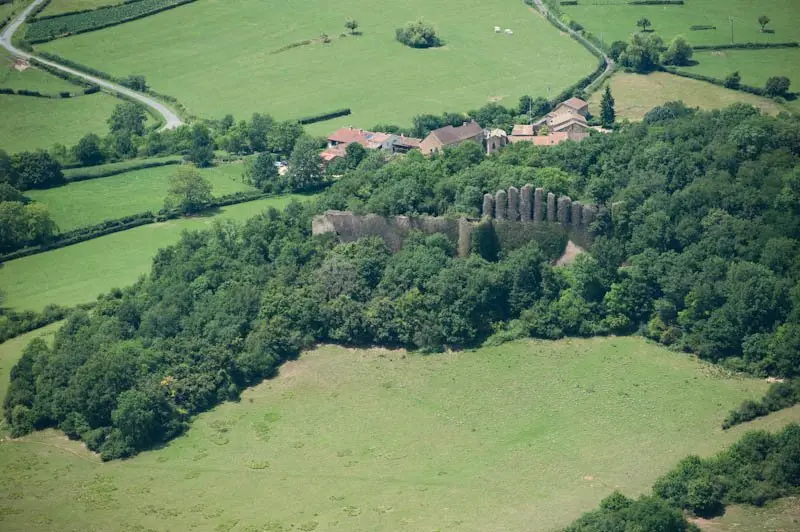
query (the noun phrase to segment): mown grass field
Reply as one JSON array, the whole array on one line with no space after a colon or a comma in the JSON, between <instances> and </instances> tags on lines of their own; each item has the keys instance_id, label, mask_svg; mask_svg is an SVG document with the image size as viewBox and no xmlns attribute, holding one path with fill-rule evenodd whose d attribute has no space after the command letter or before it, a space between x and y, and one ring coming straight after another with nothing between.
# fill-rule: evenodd
<instances>
[{"instance_id":1,"label":"mown grass field","mask_svg":"<svg viewBox=\"0 0 800 532\"><path fill-rule=\"evenodd\" d=\"M196 418L188 433L164 447L128 460L105 464L54 430L0 443L2 526L7 531L81 530L384 531L454 530L459 531L549 530L566 524L616 488L632 495L648 490L654 480L688 453L712 454L735 440L751 426L775 428L800 417L800 407L778 413L749 426L722 433L718 424L731 406L765 391L764 381L725 377L707 365L632 337L545 342L525 341L469 352L423 356L396 351L347 349L325 345L283 366L280 376L245 392L240 403L228 403ZM7 357L19 356L14 349L5 351Z\"/></svg>"},{"instance_id":2,"label":"mown grass field","mask_svg":"<svg viewBox=\"0 0 800 532\"><path fill-rule=\"evenodd\" d=\"M96 224L108 219L112 219L147 211L157 211L164 206L164 201L168 192L170 176L175 173L179 165L166 166L133 171L107 177L72 183L53 189L26 192L27 196L33 200L44 204L61 231L66 231L79 227ZM227 164L200 170L201 175L213 185L212 194L218 196L254 189L241 181L244 164Z\"/></svg>"},{"instance_id":3,"label":"mown grass field","mask_svg":"<svg viewBox=\"0 0 800 532\"><path fill-rule=\"evenodd\" d=\"M37 47L121 76L135 73L144 74L153 89L176 97L192 112L204 117L220 117L230 112L243 119L254 112L268 112L281 119L290 119L350 107L353 115L312 127L314 133L326 132L344 123L371 128L376 122L410 124L413 115L426 112L465 111L495 100L515 104L522 94L553 95L595 69L596 59L570 38L561 34L519 0L413 0L397 3L365 3L356 0L289 2L255 0L201 1L116 27L49 42ZM445 47L418 51L395 41L395 29L420 17L435 25ZM318 39L323 31L333 39L329 45L315 43L278 53L271 53L298 41ZM341 37L347 16L357 19L362 35ZM514 36L493 33L494 25L514 30Z\"/></svg>"},{"instance_id":4,"label":"mown grass field","mask_svg":"<svg viewBox=\"0 0 800 532\"><path fill-rule=\"evenodd\" d=\"M615 40L628 41L631 34L640 30L635 23L642 17L647 17L652 23L651 29L667 41L678 35L684 35L691 44L731 44L731 24L729 18L733 17L733 43L787 42L800 40L800 5L794 0L766 0L759 2L743 0L686 0L685 5L629 5L627 0L581 0L577 6L562 6L562 10L593 33L603 36L603 40L609 44ZM772 29L774 33L761 33L758 19L762 14L772 19L767 28ZM693 25L715 26L714 30L691 31Z\"/></svg>"},{"instance_id":5,"label":"mown grass field","mask_svg":"<svg viewBox=\"0 0 800 532\"><path fill-rule=\"evenodd\" d=\"M46 8L42 11L42 15L47 15L47 16L95 8L108 5L114 5L123 3L123 0L52 0Z\"/></svg>"},{"instance_id":6,"label":"mown grass field","mask_svg":"<svg viewBox=\"0 0 800 532\"><path fill-rule=\"evenodd\" d=\"M134 283L140 275L149 272L153 256L161 248L177 242L182 231L206 228L215 220L229 219L243 221L270 207L282 208L294 199L303 199L309 196L285 195L224 207L212 215L180 219L158 224L152 224L108 235L70 246L10 261L0 265L0 290L4 295L4 305L10 308L40 310L49 303L72 305L93 301L98 294L106 292L115 287L121 287Z\"/></svg>"},{"instance_id":7,"label":"mown grass field","mask_svg":"<svg viewBox=\"0 0 800 532\"><path fill-rule=\"evenodd\" d=\"M68 146L76 144L84 134L92 132L102 136L108 134L107 119L120 100L103 93L89 95L66 99L52 99L13 95L0 95L0 148L9 153L38 149L47 149L58 143Z\"/></svg>"},{"instance_id":8,"label":"mown grass field","mask_svg":"<svg viewBox=\"0 0 800 532\"><path fill-rule=\"evenodd\" d=\"M800 48L786 48L784 49L752 50L731 50L708 52L696 52L693 58L698 64L688 67L682 67L683 70L717 78L723 79L732 72L738 71L742 78L742 83L758 87L763 87L768 78L774 76L786 76L791 80L790 92L800 92ZM791 100L785 105L800 112L800 100Z\"/></svg>"},{"instance_id":9,"label":"mown grass field","mask_svg":"<svg viewBox=\"0 0 800 532\"><path fill-rule=\"evenodd\" d=\"M4 49L0 49L0 88L10 88L16 90L22 89L37 90L43 93L52 94L56 94L62 91L75 92L82 92L83 87L68 82L34 67L28 68L23 71L19 71L13 68L14 60L13 56Z\"/></svg>"},{"instance_id":10,"label":"mown grass field","mask_svg":"<svg viewBox=\"0 0 800 532\"><path fill-rule=\"evenodd\" d=\"M630 74L619 72L613 75L610 81L618 120L627 119L634 121L641 120L649 110L668 101L682 100L687 106L705 109L723 108L737 102L747 103L756 106L766 113L776 114L782 110L782 106L769 99L737 91L727 89L708 83L661 72L652 73L648 75ZM603 87L591 95L589 102L592 109L599 109Z\"/></svg>"}]
</instances>

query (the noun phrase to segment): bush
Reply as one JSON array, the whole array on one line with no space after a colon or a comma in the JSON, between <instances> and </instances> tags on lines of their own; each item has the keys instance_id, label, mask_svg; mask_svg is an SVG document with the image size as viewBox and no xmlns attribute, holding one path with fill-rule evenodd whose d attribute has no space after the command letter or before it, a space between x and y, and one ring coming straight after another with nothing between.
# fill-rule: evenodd
<instances>
[{"instance_id":1,"label":"bush","mask_svg":"<svg viewBox=\"0 0 800 532\"><path fill-rule=\"evenodd\" d=\"M741 82L741 77L738 71L737 71L728 75L723 81L723 86L730 89L737 90L740 88Z\"/></svg>"},{"instance_id":2,"label":"bush","mask_svg":"<svg viewBox=\"0 0 800 532\"><path fill-rule=\"evenodd\" d=\"M693 25L689 27L691 31L716 30L716 27L712 25Z\"/></svg>"},{"instance_id":3,"label":"bush","mask_svg":"<svg viewBox=\"0 0 800 532\"><path fill-rule=\"evenodd\" d=\"M766 95L774 97L779 96L786 96L790 85L790 80L784 76L776 76L768 78L764 88Z\"/></svg>"},{"instance_id":4,"label":"bush","mask_svg":"<svg viewBox=\"0 0 800 532\"><path fill-rule=\"evenodd\" d=\"M400 42L413 48L424 48L437 47L443 45L440 39L436 34L434 27L420 19L416 22L410 23L404 27L396 29L396 39Z\"/></svg>"}]
</instances>

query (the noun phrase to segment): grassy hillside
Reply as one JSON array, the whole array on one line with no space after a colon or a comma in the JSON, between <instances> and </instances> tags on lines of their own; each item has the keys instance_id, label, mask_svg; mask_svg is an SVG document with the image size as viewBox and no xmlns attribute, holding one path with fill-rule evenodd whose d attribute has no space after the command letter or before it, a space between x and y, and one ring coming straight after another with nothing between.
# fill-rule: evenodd
<instances>
[{"instance_id":1,"label":"grassy hillside","mask_svg":"<svg viewBox=\"0 0 800 532\"><path fill-rule=\"evenodd\" d=\"M155 211L163 207L169 186L169 177L174 174L178 165L167 166L134 171L103 178L77 182L53 189L25 192L28 197L45 205L61 231L66 231L79 227L99 223L107 219L117 218L150 210ZM212 192L216 197L253 188L242 182L241 177L244 168L242 164L228 164L217 167L199 170L200 172L213 186Z\"/></svg>"},{"instance_id":2,"label":"grassy hillside","mask_svg":"<svg viewBox=\"0 0 800 532\"><path fill-rule=\"evenodd\" d=\"M739 43L752 42L784 42L800 40L800 28L796 23L800 14L800 5L794 0L766 0L759 2L743 0L687 0L684 5L629 5L627 0L580 1L578 6L563 6L562 10L598 36L602 34L607 43L617 40L629 40L630 34L640 30L635 23L642 17L647 17L652 23L651 29L668 41L677 35L684 35L691 44L731 44L731 16L733 20L733 42ZM757 20L762 14L772 19L768 26L774 33L761 33ZM714 30L691 31L690 27L696 25L715 26Z\"/></svg>"},{"instance_id":3,"label":"grassy hillside","mask_svg":"<svg viewBox=\"0 0 800 532\"><path fill-rule=\"evenodd\" d=\"M355 0L291 2L239 0L229 2L201 1L123 25L47 43L40 48L118 75L144 74L154 89L177 97L191 111L205 117L220 117L229 112L243 118L254 112L269 112L284 120L349 107L354 115L312 128L314 132L327 131L342 123L369 127L380 121L408 124L415 113L457 111L481 106L492 99L514 104L522 94L553 95L593 70L597 60L518 0L501 0L454 2L447 0L413 0L401 3L366 3ZM395 41L395 29L420 17L434 24L446 45L442 48L423 50L409 48ZM313 43L278 53L272 53L298 41L318 39L323 31L333 39L330 44ZM347 17L355 18L363 35L340 37ZM493 32L494 25L514 29L513 37Z\"/></svg>"},{"instance_id":4,"label":"grassy hillside","mask_svg":"<svg viewBox=\"0 0 800 532\"><path fill-rule=\"evenodd\" d=\"M216 219L246 220L270 207L282 208L293 199L302 199L302 196L286 196L269 198L222 208L215 215L180 219L158 224L144 226L98 238L63 248L7 262L0 266L0 290L4 295L4 304L11 308L39 310L50 303L70 305L93 301L98 294L114 288L132 284L141 275L149 271L152 259L158 249L176 242L183 230L206 228Z\"/></svg>"},{"instance_id":5,"label":"grassy hillside","mask_svg":"<svg viewBox=\"0 0 800 532\"><path fill-rule=\"evenodd\" d=\"M737 102L747 103L756 106L766 113L773 114L780 112L781 107L772 100L741 92L727 89L704 82L659 72L646 75L619 73L613 75L610 82L615 104L617 119L641 120L647 111L668 101L683 100L688 106L709 109L721 108ZM590 99L590 108L599 109L602 89L595 92Z\"/></svg>"},{"instance_id":6,"label":"grassy hillside","mask_svg":"<svg viewBox=\"0 0 800 532\"><path fill-rule=\"evenodd\" d=\"M89 95L66 99L51 99L12 95L0 95L0 112L2 116L0 123L0 148L10 153L41 148L46 149L57 143L72 146L85 134L91 132L105 136L108 132L106 120L120 100L103 93Z\"/></svg>"},{"instance_id":7,"label":"grassy hillside","mask_svg":"<svg viewBox=\"0 0 800 532\"><path fill-rule=\"evenodd\" d=\"M187 434L161 449L107 465L53 430L0 444L0 469L5 480L0 486L5 530L270 530L394 531L403 530L546 530L562 526L616 488L633 495L649 488L655 478L688 453L710 454L736 440L748 426L723 433L718 424L729 407L766 389L762 381L722 376L710 366L633 338L601 338L552 342L525 341L469 352L424 356L388 351L322 347L283 366L280 376L246 392L239 403L229 403L198 417ZM800 416L800 407L764 419L756 426L774 428ZM19 354L13 349L0 352L11 360Z\"/></svg>"}]
</instances>

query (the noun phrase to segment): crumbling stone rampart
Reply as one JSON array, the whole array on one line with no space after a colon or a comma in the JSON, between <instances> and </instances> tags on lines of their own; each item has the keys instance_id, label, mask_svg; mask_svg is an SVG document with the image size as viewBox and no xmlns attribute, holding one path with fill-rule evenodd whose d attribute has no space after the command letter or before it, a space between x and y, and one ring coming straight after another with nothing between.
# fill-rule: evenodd
<instances>
[{"instance_id":1,"label":"crumbling stone rampart","mask_svg":"<svg viewBox=\"0 0 800 532\"><path fill-rule=\"evenodd\" d=\"M568 235L572 239L578 239L583 247L589 246L589 226L596 218L600 210L597 205L585 205L566 196L557 197L552 193L546 193L544 189L526 185L519 189L513 187L483 196L482 210L483 218L502 223L502 232L506 241L538 239L548 232L535 231L530 225L544 224L554 230ZM399 250L410 231L420 231L427 234L443 233L456 245L460 256L468 256L471 246L472 232L479 220L423 216L397 216L385 217L373 214L359 215L342 211L328 211L324 214L315 217L312 224L312 234L335 233L341 242L351 242L367 236L380 236L394 252Z\"/></svg>"}]
</instances>

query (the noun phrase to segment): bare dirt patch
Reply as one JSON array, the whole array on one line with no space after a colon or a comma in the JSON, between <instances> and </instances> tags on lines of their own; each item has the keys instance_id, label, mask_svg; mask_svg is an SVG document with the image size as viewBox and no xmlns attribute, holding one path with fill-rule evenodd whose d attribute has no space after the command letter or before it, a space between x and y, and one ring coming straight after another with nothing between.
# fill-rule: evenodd
<instances>
[{"instance_id":1,"label":"bare dirt patch","mask_svg":"<svg viewBox=\"0 0 800 532\"><path fill-rule=\"evenodd\" d=\"M22 72L26 70L32 66L30 64L27 60L23 59L16 59L13 64L12 68L20 72Z\"/></svg>"},{"instance_id":2,"label":"bare dirt patch","mask_svg":"<svg viewBox=\"0 0 800 532\"><path fill-rule=\"evenodd\" d=\"M570 240L567 245L563 254L555 263L556 266L566 266L570 265L574 262L578 255L585 252L583 248L574 243Z\"/></svg>"}]
</instances>

